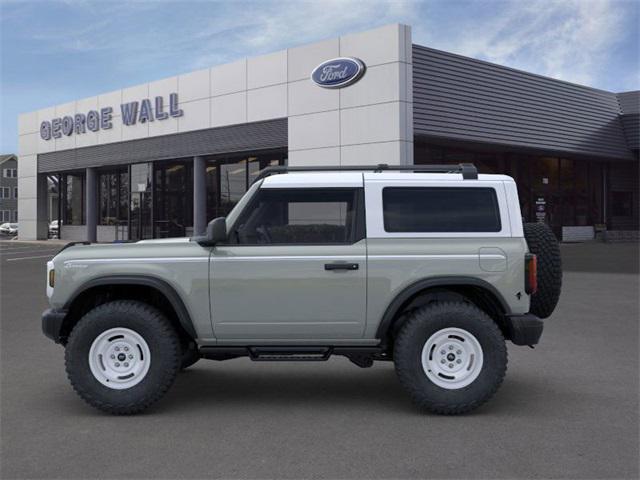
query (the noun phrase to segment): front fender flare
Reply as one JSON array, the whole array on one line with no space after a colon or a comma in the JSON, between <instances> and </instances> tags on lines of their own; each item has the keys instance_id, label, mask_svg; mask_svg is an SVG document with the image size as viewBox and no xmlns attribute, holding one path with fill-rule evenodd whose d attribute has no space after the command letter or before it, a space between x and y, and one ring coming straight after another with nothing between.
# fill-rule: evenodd
<instances>
[{"instance_id":1,"label":"front fender flare","mask_svg":"<svg viewBox=\"0 0 640 480\"><path fill-rule=\"evenodd\" d=\"M155 277L143 275L108 275L110 276L99 277L88 281L83 284L77 289L66 303L64 308L69 309L75 300L83 293L88 290L99 286L116 285L137 285L150 287L156 289L169 301L177 315L179 323L194 340L197 336L190 315L181 297L171 285L165 281Z\"/></svg>"}]
</instances>

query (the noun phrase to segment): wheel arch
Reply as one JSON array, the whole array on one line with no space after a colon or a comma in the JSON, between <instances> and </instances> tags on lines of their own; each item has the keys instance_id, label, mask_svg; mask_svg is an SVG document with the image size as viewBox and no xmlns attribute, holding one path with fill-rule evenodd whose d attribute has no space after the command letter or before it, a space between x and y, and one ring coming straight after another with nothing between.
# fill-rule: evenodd
<instances>
[{"instance_id":1,"label":"wheel arch","mask_svg":"<svg viewBox=\"0 0 640 480\"><path fill-rule=\"evenodd\" d=\"M169 315L171 320L182 334L193 340L197 335L190 315L182 299L175 289L169 283L156 277L139 275L115 275L96 278L88 281L80 286L67 301L64 308L68 313L62 326L61 336L66 337L87 308L87 304L93 301L92 305L96 306L107 301L123 298L140 299L135 295L142 293L151 294L157 301L156 307L170 307Z\"/></svg>"},{"instance_id":2,"label":"wheel arch","mask_svg":"<svg viewBox=\"0 0 640 480\"><path fill-rule=\"evenodd\" d=\"M469 301L488 313L497 322L503 333L508 334L507 326L502 320L504 316L512 313L509 306L499 291L487 281L478 278L463 276L438 276L419 280L407 286L397 294L387 307L378 326L376 333L376 338L380 339L383 347L389 347L389 341L401 320L402 314L415 306L420 306L420 299L425 300L439 294L455 295Z\"/></svg>"}]
</instances>

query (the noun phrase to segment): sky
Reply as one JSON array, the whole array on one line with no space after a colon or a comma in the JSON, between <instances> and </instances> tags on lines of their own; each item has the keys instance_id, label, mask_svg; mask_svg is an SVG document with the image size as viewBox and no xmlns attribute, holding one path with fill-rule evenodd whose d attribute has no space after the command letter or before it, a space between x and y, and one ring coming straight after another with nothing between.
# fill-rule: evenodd
<instances>
[{"instance_id":1,"label":"sky","mask_svg":"<svg viewBox=\"0 0 640 480\"><path fill-rule=\"evenodd\" d=\"M0 153L17 152L17 118L19 114L235 60L396 22L412 25L414 43L452 52L576 83L616 92L640 89L640 0L479 0L473 1L451 0L426 1L330 0L300 1L128 0L0 0Z\"/></svg>"}]
</instances>

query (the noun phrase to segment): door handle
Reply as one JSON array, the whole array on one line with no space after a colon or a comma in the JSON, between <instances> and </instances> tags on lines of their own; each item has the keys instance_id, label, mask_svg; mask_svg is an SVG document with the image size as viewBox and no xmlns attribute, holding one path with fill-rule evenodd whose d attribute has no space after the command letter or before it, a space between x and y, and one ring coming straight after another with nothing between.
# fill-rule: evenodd
<instances>
[{"instance_id":1,"label":"door handle","mask_svg":"<svg viewBox=\"0 0 640 480\"><path fill-rule=\"evenodd\" d=\"M324 265L324 269L328 271L337 270L358 270L359 268L359 264L357 263L329 263Z\"/></svg>"}]
</instances>

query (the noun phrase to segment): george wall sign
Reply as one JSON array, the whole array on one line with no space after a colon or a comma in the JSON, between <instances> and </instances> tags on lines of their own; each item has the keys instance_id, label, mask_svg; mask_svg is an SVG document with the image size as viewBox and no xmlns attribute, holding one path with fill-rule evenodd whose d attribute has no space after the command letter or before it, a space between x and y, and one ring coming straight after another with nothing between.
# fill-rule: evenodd
<instances>
[{"instance_id":1,"label":"george wall sign","mask_svg":"<svg viewBox=\"0 0 640 480\"><path fill-rule=\"evenodd\" d=\"M316 67L311 74L311 80L318 85L325 88L342 88L357 82L363 75L366 69L365 64L359 59L351 57L341 57L326 61Z\"/></svg>"},{"instance_id":2,"label":"george wall sign","mask_svg":"<svg viewBox=\"0 0 640 480\"><path fill-rule=\"evenodd\" d=\"M60 138L64 135L69 137L73 134L82 134L88 131L96 132L100 130L107 130L113 128L113 107L104 107L99 110L91 110L85 114L81 113L55 118L50 121L42 121L40 127L40 135L42 139L47 140L54 138ZM148 122L165 120L170 117L179 117L183 115L183 110L178 107L178 93L170 93L168 105L165 105L163 96L155 96L153 107L150 98L121 104L120 108L122 124L128 126Z\"/></svg>"}]
</instances>

